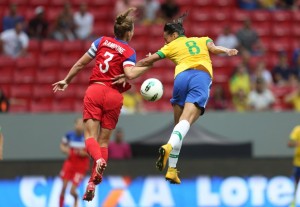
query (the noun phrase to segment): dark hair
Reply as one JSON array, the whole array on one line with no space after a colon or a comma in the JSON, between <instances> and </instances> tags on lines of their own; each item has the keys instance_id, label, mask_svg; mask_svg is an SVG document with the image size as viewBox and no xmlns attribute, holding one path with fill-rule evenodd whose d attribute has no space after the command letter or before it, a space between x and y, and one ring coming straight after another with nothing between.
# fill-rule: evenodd
<instances>
[{"instance_id":1,"label":"dark hair","mask_svg":"<svg viewBox=\"0 0 300 207\"><path fill-rule=\"evenodd\" d=\"M166 23L164 27L164 32L167 32L169 34L174 34L172 33L177 32L179 36L180 35L184 35L185 33L185 31L183 25L183 21L188 14L188 12L186 12L177 19L173 20L173 22L171 23Z\"/></svg>"},{"instance_id":2,"label":"dark hair","mask_svg":"<svg viewBox=\"0 0 300 207\"><path fill-rule=\"evenodd\" d=\"M117 16L114 25L114 33L117 38L122 39L127 31L132 31L133 27L134 19L132 16L128 16L131 12L135 10L135 8L130 8L123 13Z\"/></svg>"}]
</instances>

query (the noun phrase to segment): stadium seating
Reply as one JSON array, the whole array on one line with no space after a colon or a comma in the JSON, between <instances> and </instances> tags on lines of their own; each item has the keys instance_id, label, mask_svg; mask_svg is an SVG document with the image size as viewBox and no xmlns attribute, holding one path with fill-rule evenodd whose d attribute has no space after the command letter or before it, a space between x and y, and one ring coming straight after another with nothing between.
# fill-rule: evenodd
<instances>
[{"instance_id":1,"label":"stadium seating","mask_svg":"<svg viewBox=\"0 0 300 207\"><path fill-rule=\"evenodd\" d=\"M73 81L68 90L62 93L53 94L51 84L63 78L78 58L87 51L91 44L92 40L82 41L57 41L48 39L43 41L29 40L28 57L15 59L0 56L0 86L11 97L23 99L25 103L13 106L10 111L15 112L29 111L33 112L64 111L82 111L82 98L83 98L94 62L90 64L83 70L78 75ZM240 29L245 19L250 18L267 52L268 58L263 59L270 70L277 62L277 52L284 50L291 54L294 49L300 46L299 38L300 34L300 12L283 10L276 11L258 10L252 11L237 9L236 0L177 0L182 12L189 10L188 21L185 22L186 34L190 36L209 36L214 40L223 30L224 26L230 25L234 32ZM132 83L138 88L144 79L153 77L161 80L165 87L165 93L162 99L154 103L145 102L145 109L151 111L156 110L167 111L172 109L169 103L174 77L174 64L170 61L165 60L155 63L153 68L143 76ZM135 36L129 44L137 51L137 60L144 58L146 54L155 52L165 44L162 36L163 24L146 25L135 24ZM19 11L27 20L34 15L34 9L38 6L44 6L47 19L53 23L60 12L65 1L57 0L0 0L0 16L8 11L8 3L17 3ZM83 1L89 5L89 9L94 16L94 22L93 33L95 37L106 35L113 35L113 22L114 17L113 10L115 1L107 0L88 0ZM236 66L241 62L240 56L227 58L213 55L212 60L214 71L214 83L223 85L228 92L228 80ZM69 0L73 7L73 11L77 10L82 1L78 0ZM275 108L279 110L285 107L281 102L277 101ZM251 65L255 65L258 59L254 57L250 59ZM281 96L279 92L274 89L277 95Z\"/></svg>"}]
</instances>

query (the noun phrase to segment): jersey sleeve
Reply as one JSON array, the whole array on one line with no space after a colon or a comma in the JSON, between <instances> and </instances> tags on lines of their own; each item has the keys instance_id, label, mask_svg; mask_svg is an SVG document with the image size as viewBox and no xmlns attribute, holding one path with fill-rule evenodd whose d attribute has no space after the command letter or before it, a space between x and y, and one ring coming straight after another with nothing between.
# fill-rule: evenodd
<instances>
[{"instance_id":1,"label":"jersey sleeve","mask_svg":"<svg viewBox=\"0 0 300 207\"><path fill-rule=\"evenodd\" d=\"M130 66L134 66L136 62L136 53L133 54L127 59L123 62L123 67Z\"/></svg>"},{"instance_id":2,"label":"jersey sleeve","mask_svg":"<svg viewBox=\"0 0 300 207\"><path fill-rule=\"evenodd\" d=\"M290 135L290 139L294 141L299 141L300 139L300 125L298 126L296 126L292 131Z\"/></svg>"},{"instance_id":3,"label":"jersey sleeve","mask_svg":"<svg viewBox=\"0 0 300 207\"><path fill-rule=\"evenodd\" d=\"M161 49L156 52L156 55L157 53L160 57L162 59L168 56L170 50L169 45L165 45L165 46L161 48Z\"/></svg>"},{"instance_id":4,"label":"jersey sleeve","mask_svg":"<svg viewBox=\"0 0 300 207\"><path fill-rule=\"evenodd\" d=\"M212 39L208 37L204 37L205 44L206 46L209 42L213 42L213 40Z\"/></svg>"},{"instance_id":5,"label":"jersey sleeve","mask_svg":"<svg viewBox=\"0 0 300 207\"><path fill-rule=\"evenodd\" d=\"M64 144L68 144L70 140L70 132L67 132L62 138L62 143Z\"/></svg>"},{"instance_id":6,"label":"jersey sleeve","mask_svg":"<svg viewBox=\"0 0 300 207\"><path fill-rule=\"evenodd\" d=\"M95 58L98 48L99 45L102 39L102 37L99 38L92 43L91 46L87 52L90 57Z\"/></svg>"}]
</instances>

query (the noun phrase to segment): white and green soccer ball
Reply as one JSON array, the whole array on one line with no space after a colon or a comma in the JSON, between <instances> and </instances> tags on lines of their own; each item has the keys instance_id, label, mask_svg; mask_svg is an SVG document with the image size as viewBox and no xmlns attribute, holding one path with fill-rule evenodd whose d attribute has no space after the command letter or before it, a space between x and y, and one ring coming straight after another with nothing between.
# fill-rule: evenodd
<instances>
[{"instance_id":1,"label":"white and green soccer ball","mask_svg":"<svg viewBox=\"0 0 300 207\"><path fill-rule=\"evenodd\" d=\"M143 98L148 101L154 102L158 100L162 97L163 93L163 86L160 80L159 80L155 78L148 78L150 79L146 79L142 84L140 90L140 92Z\"/></svg>"}]
</instances>

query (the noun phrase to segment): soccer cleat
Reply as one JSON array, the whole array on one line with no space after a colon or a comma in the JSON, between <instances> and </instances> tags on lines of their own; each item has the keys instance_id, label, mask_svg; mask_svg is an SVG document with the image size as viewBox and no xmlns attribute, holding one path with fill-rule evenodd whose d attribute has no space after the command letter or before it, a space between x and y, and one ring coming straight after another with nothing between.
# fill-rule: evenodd
<instances>
[{"instance_id":1,"label":"soccer cleat","mask_svg":"<svg viewBox=\"0 0 300 207\"><path fill-rule=\"evenodd\" d=\"M94 169L91 175L90 182L92 182L96 185L100 184L102 181L102 173L100 176L96 171L95 169Z\"/></svg>"},{"instance_id":2,"label":"soccer cleat","mask_svg":"<svg viewBox=\"0 0 300 207\"><path fill-rule=\"evenodd\" d=\"M167 161L169 157L171 150L172 152L172 148L171 144L166 144L162 146L159 149L159 157L156 163L156 168L160 171L161 171L166 167Z\"/></svg>"},{"instance_id":3,"label":"soccer cleat","mask_svg":"<svg viewBox=\"0 0 300 207\"><path fill-rule=\"evenodd\" d=\"M105 160L102 158L100 158L100 159L96 161L96 166L93 170L91 177L92 182L96 185L100 184L102 181L102 179L103 173L107 165Z\"/></svg>"},{"instance_id":4,"label":"soccer cleat","mask_svg":"<svg viewBox=\"0 0 300 207\"><path fill-rule=\"evenodd\" d=\"M180 184L181 182L181 181L178 176L179 170L178 172L176 168L169 167L165 177L167 181L168 180L171 184Z\"/></svg>"},{"instance_id":5,"label":"soccer cleat","mask_svg":"<svg viewBox=\"0 0 300 207\"><path fill-rule=\"evenodd\" d=\"M83 195L83 200L90 201L92 201L94 197L95 193L95 184L93 182L89 182L86 189L84 196Z\"/></svg>"},{"instance_id":6,"label":"soccer cleat","mask_svg":"<svg viewBox=\"0 0 300 207\"><path fill-rule=\"evenodd\" d=\"M96 166L95 171L100 175L102 175L107 165L105 160L102 158L100 158L100 159L96 161Z\"/></svg>"}]
</instances>

